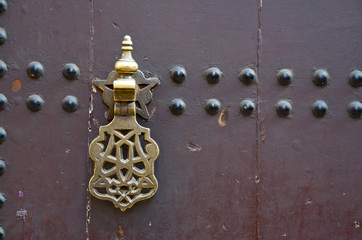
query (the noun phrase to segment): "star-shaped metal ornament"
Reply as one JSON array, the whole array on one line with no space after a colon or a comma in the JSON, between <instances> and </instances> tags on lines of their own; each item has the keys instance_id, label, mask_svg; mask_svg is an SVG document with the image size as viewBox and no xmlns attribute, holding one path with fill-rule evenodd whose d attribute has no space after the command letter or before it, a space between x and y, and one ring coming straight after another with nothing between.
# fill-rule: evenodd
<instances>
[{"instance_id":1,"label":"star-shaped metal ornament","mask_svg":"<svg viewBox=\"0 0 362 240\"><path fill-rule=\"evenodd\" d=\"M136 94L137 92L136 101L136 113L141 117L147 120L151 118L153 114L153 112L150 113L148 110L147 105L152 99L152 93L151 89L157 85L160 84L160 80L156 77L152 77L146 78L142 71L138 70L132 77L136 80L137 85L136 86ZM92 81L93 84L103 91L103 96L102 94L103 101L108 107L108 109L105 116L107 120L112 120L114 115L113 106L114 106L113 89L113 81L120 77L118 73L114 70L109 73L107 79L103 79L95 78Z\"/></svg>"}]
</instances>

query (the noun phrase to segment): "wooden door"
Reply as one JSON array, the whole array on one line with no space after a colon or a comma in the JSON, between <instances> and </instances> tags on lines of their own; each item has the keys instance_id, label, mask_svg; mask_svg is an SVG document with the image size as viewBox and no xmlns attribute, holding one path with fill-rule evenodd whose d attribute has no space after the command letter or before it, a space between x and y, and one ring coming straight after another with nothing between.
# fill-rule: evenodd
<instances>
[{"instance_id":1,"label":"wooden door","mask_svg":"<svg viewBox=\"0 0 362 240\"><path fill-rule=\"evenodd\" d=\"M250 0L236 1L96 1L92 0L62 1L8 0L6 10L0 14L0 24L7 32L7 41L0 46L0 58L9 68L0 81L1 92L7 97L7 105L0 113L0 125L8 134L0 146L0 156L7 166L0 178L0 190L7 199L0 210L0 224L8 239L358 239L361 234L361 150L360 143L362 131L359 106L362 96L358 73L355 77L356 86L350 85L348 75L355 70L362 70L361 25L362 4L359 0L341 1L264 1ZM151 129L151 136L159 144L160 154L155 164L155 172L159 185L157 193L150 199L138 203L123 213L110 202L97 199L89 194L88 185L94 166L88 154L88 145L98 134L99 127L108 123L103 114L108 108L102 103L102 93L90 84L93 78L106 78L121 53L121 42L125 34L131 35L134 45L133 56L146 76L158 76L162 84L154 89L152 101L148 107L155 114L147 121L138 118L140 124ZM181 84L170 80L170 68L183 65L188 78ZM66 79L61 71L68 62L79 66L80 75L74 80ZM321 99L329 106L326 116L316 118L312 112L312 104ZM211 67L219 68L223 75L218 83L208 83L204 76L206 70ZM27 65L35 60L45 68L41 77L33 78L27 74ZM170 102L177 97L186 103L186 111L180 115L171 114ZM313 81L313 74L318 68L329 73L328 83L318 87ZM279 85L276 74L282 69L289 69L294 76L290 84ZM247 68L254 70L257 78L248 85L240 81L238 73ZM204 110L207 99L218 99L221 105L218 114L210 115ZM292 106L291 115L280 117L276 111L276 104L282 99ZM247 117L240 112L240 103L246 98L255 104L256 111ZM64 111L62 102L67 95L77 98L79 106L72 112ZM34 101L28 97L35 94L45 101L37 112L28 108ZM354 117L349 116L348 105L355 100Z\"/></svg>"}]
</instances>

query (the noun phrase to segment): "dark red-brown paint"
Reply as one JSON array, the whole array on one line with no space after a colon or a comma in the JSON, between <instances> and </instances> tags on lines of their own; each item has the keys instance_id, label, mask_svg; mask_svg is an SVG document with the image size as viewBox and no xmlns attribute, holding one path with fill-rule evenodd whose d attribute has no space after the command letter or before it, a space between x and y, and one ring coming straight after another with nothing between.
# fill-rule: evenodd
<instances>
[{"instance_id":1,"label":"dark red-brown paint","mask_svg":"<svg viewBox=\"0 0 362 240\"><path fill-rule=\"evenodd\" d=\"M0 114L0 124L7 130L8 138L0 146L0 155L7 162L7 169L0 179L0 191L6 194L7 201L0 211L0 224L5 230L8 239L358 239L361 234L361 163L360 158L361 120L349 118L346 106L352 101L361 100L361 89L348 85L348 75L353 69L362 69L361 14L362 5L358 0L340 1L291 1L284 3L275 0L263 1L93 1L26 1L8 1L8 10L0 15L1 26L6 29L8 40L0 48L0 58L9 65L8 73L0 80L1 92L7 96L9 104ZM112 203L93 198L86 190L94 166L88 156L88 144L98 133L99 126L107 123L104 117L105 106L102 102L101 92L93 92L90 84L93 77L105 78L119 56L122 38L127 34L131 35L134 45L134 57L143 72L159 76L162 84L156 87L150 109L154 109L154 117L147 122L139 119L140 124L151 128L151 134L160 147L160 155L156 162L156 176L159 182L159 190L153 198L139 203L123 213L113 207ZM255 69L258 75L258 84L245 85L237 78L240 70L247 67ZM326 69L330 75L330 83L321 89L312 83L313 71L318 68ZM282 99L290 100L293 107L292 115L285 119L278 117L275 111L275 104ZM82 72L78 80L70 81L63 78L62 69L66 63L76 63ZM283 68L292 69L296 77L290 86L280 86L276 80L276 73ZM330 110L324 118L315 118L311 112L311 104L318 99L327 101ZM27 110L25 101L30 94L39 94L46 103L38 113ZM177 65L184 65L188 79L180 85L169 78L169 69ZM245 97L255 101L258 110L250 118L239 113L239 104ZM209 116L204 109L205 101L213 97L220 101L223 115ZM45 68L43 77L32 79L26 74L26 66L33 61L39 61ZM75 95L81 105L75 113L67 113L62 108L62 99L68 95ZM173 98L182 98L188 107L183 115L177 116L171 114L168 105ZM204 70L216 66L224 73L218 84L209 84L204 78ZM21 208L26 209L28 214L25 220L16 218L16 211ZM23 191L23 197L19 199L18 191Z\"/></svg>"}]
</instances>

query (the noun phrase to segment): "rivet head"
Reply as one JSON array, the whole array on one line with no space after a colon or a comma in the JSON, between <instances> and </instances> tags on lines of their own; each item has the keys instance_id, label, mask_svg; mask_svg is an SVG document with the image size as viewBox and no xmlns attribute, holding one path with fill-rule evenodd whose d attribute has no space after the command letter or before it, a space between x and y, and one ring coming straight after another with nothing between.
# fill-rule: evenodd
<instances>
[{"instance_id":1,"label":"rivet head","mask_svg":"<svg viewBox=\"0 0 362 240\"><path fill-rule=\"evenodd\" d=\"M255 71L253 69L249 68L244 68L246 69L241 70L239 74L238 75L239 80L245 84L247 85L252 83L256 81L257 77Z\"/></svg>"},{"instance_id":2,"label":"rivet head","mask_svg":"<svg viewBox=\"0 0 362 240\"><path fill-rule=\"evenodd\" d=\"M288 69L281 69L277 74L277 80L280 85L290 85L294 78L294 75L292 71Z\"/></svg>"},{"instance_id":3,"label":"rivet head","mask_svg":"<svg viewBox=\"0 0 362 240\"><path fill-rule=\"evenodd\" d=\"M6 201L5 195L2 193L0 193L0 208L2 208Z\"/></svg>"},{"instance_id":4,"label":"rivet head","mask_svg":"<svg viewBox=\"0 0 362 240\"><path fill-rule=\"evenodd\" d=\"M40 77L44 74L44 70L43 66L40 62L34 61L30 63L29 63L27 67L27 73L29 77L34 78L36 79Z\"/></svg>"},{"instance_id":5,"label":"rivet head","mask_svg":"<svg viewBox=\"0 0 362 240\"><path fill-rule=\"evenodd\" d=\"M240 105L239 109L241 113L245 116L249 116L253 114L254 113L256 108L254 102L250 100L243 100L240 104Z\"/></svg>"},{"instance_id":6,"label":"rivet head","mask_svg":"<svg viewBox=\"0 0 362 240\"><path fill-rule=\"evenodd\" d=\"M2 13L6 11L7 11L7 4L6 0L0 0L0 13Z\"/></svg>"},{"instance_id":7,"label":"rivet head","mask_svg":"<svg viewBox=\"0 0 362 240\"><path fill-rule=\"evenodd\" d=\"M323 86L327 85L328 82L330 78L328 73L327 71L322 69L317 69L313 74L313 81L316 86Z\"/></svg>"},{"instance_id":8,"label":"rivet head","mask_svg":"<svg viewBox=\"0 0 362 240\"><path fill-rule=\"evenodd\" d=\"M276 110L277 114L281 117L286 117L290 115L292 111L292 107L290 103L289 102L285 100L283 100L279 101L276 105Z\"/></svg>"},{"instance_id":9,"label":"rivet head","mask_svg":"<svg viewBox=\"0 0 362 240\"><path fill-rule=\"evenodd\" d=\"M0 127L0 143L3 143L5 140L7 136L7 134L6 130L2 127Z\"/></svg>"},{"instance_id":10,"label":"rivet head","mask_svg":"<svg viewBox=\"0 0 362 240\"><path fill-rule=\"evenodd\" d=\"M356 70L352 71L349 75L349 83L354 87L358 87L362 86L362 71L358 70Z\"/></svg>"},{"instance_id":11,"label":"rivet head","mask_svg":"<svg viewBox=\"0 0 362 240\"><path fill-rule=\"evenodd\" d=\"M328 110L328 106L325 101L321 100L316 100L312 105L312 112L315 117L319 118L324 117Z\"/></svg>"},{"instance_id":12,"label":"rivet head","mask_svg":"<svg viewBox=\"0 0 362 240\"><path fill-rule=\"evenodd\" d=\"M70 64L66 64L63 69L63 75L66 79L70 80L74 80L79 78L80 74L80 71L77 65L73 63L68 63Z\"/></svg>"},{"instance_id":13,"label":"rivet head","mask_svg":"<svg viewBox=\"0 0 362 240\"><path fill-rule=\"evenodd\" d=\"M186 110L186 106L185 102L181 99L173 99L171 102L171 104L169 106L171 112L176 115L180 115Z\"/></svg>"},{"instance_id":14,"label":"rivet head","mask_svg":"<svg viewBox=\"0 0 362 240\"><path fill-rule=\"evenodd\" d=\"M27 104L28 109L35 112L41 110L41 109L44 104L44 100L38 95L34 95L36 94L29 96L26 102Z\"/></svg>"},{"instance_id":15,"label":"rivet head","mask_svg":"<svg viewBox=\"0 0 362 240\"><path fill-rule=\"evenodd\" d=\"M0 110L2 110L6 108L8 102L7 98L4 94L0 93Z\"/></svg>"},{"instance_id":16,"label":"rivet head","mask_svg":"<svg viewBox=\"0 0 362 240\"><path fill-rule=\"evenodd\" d=\"M6 165L4 161L2 160L0 160L0 176L3 175L6 169Z\"/></svg>"},{"instance_id":17,"label":"rivet head","mask_svg":"<svg viewBox=\"0 0 362 240\"><path fill-rule=\"evenodd\" d=\"M171 68L170 72L170 76L173 81L177 83L182 83L186 80L187 76L187 74L185 68L181 66L178 66Z\"/></svg>"},{"instance_id":18,"label":"rivet head","mask_svg":"<svg viewBox=\"0 0 362 240\"><path fill-rule=\"evenodd\" d=\"M0 45L4 44L6 42L7 38L6 30L5 29L0 27Z\"/></svg>"},{"instance_id":19,"label":"rivet head","mask_svg":"<svg viewBox=\"0 0 362 240\"><path fill-rule=\"evenodd\" d=\"M216 99L211 99L207 100L207 101L205 105L205 108L206 112L210 114L211 115L215 115L220 112L221 106L221 102Z\"/></svg>"},{"instance_id":20,"label":"rivet head","mask_svg":"<svg viewBox=\"0 0 362 240\"><path fill-rule=\"evenodd\" d=\"M354 101L350 103L348 107L348 111L349 115L353 118L360 118L362 115L362 103L358 101Z\"/></svg>"},{"instance_id":21,"label":"rivet head","mask_svg":"<svg viewBox=\"0 0 362 240\"><path fill-rule=\"evenodd\" d=\"M1 77L5 76L8 70L7 66L1 59L0 62L0 77Z\"/></svg>"},{"instance_id":22,"label":"rivet head","mask_svg":"<svg viewBox=\"0 0 362 240\"><path fill-rule=\"evenodd\" d=\"M63 100L62 105L64 110L68 112L72 112L76 111L79 105L78 102L77 98L73 96L66 96Z\"/></svg>"},{"instance_id":23,"label":"rivet head","mask_svg":"<svg viewBox=\"0 0 362 240\"><path fill-rule=\"evenodd\" d=\"M221 80L222 76L222 73L219 68L213 67L209 68L204 71L204 76L207 81L212 84L217 83Z\"/></svg>"},{"instance_id":24,"label":"rivet head","mask_svg":"<svg viewBox=\"0 0 362 240\"><path fill-rule=\"evenodd\" d=\"M5 232L1 226L0 228L0 240L6 239L5 238Z\"/></svg>"}]
</instances>

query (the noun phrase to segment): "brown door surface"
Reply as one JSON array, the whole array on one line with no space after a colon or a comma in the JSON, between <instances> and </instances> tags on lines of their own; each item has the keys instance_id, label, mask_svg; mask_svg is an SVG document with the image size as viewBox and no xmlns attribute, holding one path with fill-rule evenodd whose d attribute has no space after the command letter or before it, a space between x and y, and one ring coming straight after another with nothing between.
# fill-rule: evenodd
<instances>
[{"instance_id":1,"label":"brown door surface","mask_svg":"<svg viewBox=\"0 0 362 240\"><path fill-rule=\"evenodd\" d=\"M361 146L362 124L358 107L362 94L357 73L355 86L350 85L348 77L353 70L362 70L362 4L361 0L285 1L270 0L190 1L96 1L92 0L64 1L7 0L7 10L0 14L0 26L6 30L7 39L0 47L0 58L7 66L7 72L0 80L0 92L7 97L7 105L0 112L0 126L8 132L0 146L0 157L7 166L0 178L0 189L6 200L0 210L0 224L8 239L354 239L361 239L362 167ZM90 85L92 77L106 78L120 54L121 41L126 34L131 35L134 46L133 56L146 76L158 76L162 83L154 89L153 102L147 107L155 113L149 121L138 119L140 124L151 129L151 136L159 144L160 154L154 165L159 186L156 196L138 203L123 213L110 202L94 198L87 189L94 166L88 155L88 143L98 135L99 127L108 123L104 116L106 109L100 91ZM172 82L169 70L176 65L184 66L188 78L181 84ZM204 71L210 67L217 67L223 72L219 83L209 84L204 77ZM75 80L67 80L61 72L68 62L79 66L80 76ZM257 80L248 85L238 79L239 72L247 67L256 71ZM169 109L170 101L180 97L186 104L186 111L177 117ZM321 99L329 106L325 117L314 117L311 104ZM27 65L35 60L45 68L41 77L33 78L27 74ZM275 78L280 69L289 69L294 77L290 84L281 86ZM75 96L80 104L74 113L63 110L62 101L66 96ZM221 102L220 112L215 116L205 112L205 102L212 97ZM244 116L238 108L244 98L255 102L256 110L251 116ZM281 118L276 112L276 105L282 99L293 107L290 115ZM312 76L318 68L329 74L327 84L316 86ZM27 98L37 94L45 103L40 107ZM354 119L348 112L348 105L357 100Z\"/></svg>"}]
</instances>

